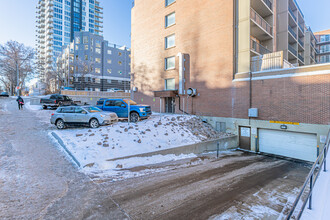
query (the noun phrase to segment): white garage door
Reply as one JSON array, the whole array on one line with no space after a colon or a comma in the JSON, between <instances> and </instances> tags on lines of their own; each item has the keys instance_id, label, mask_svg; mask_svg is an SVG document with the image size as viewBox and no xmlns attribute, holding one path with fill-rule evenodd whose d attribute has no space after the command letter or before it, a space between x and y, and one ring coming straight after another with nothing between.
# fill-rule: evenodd
<instances>
[{"instance_id":1,"label":"white garage door","mask_svg":"<svg viewBox=\"0 0 330 220\"><path fill-rule=\"evenodd\" d=\"M261 152L289 157L307 161L315 162L317 155L317 138L316 134L310 134L282 131L275 130L259 129L259 151Z\"/></svg>"}]
</instances>

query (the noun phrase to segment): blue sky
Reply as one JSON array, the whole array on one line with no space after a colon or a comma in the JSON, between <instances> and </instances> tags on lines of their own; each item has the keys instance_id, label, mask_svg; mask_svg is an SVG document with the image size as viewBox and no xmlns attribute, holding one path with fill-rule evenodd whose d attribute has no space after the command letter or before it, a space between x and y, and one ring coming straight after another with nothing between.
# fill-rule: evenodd
<instances>
[{"instance_id":1,"label":"blue sky","mask_svg":"<svg viewBox=\"0 0 330 220\"><path fill-rule=\"evenodd\" d=\"M1 29L0 38L0 44L2 44L9 40L15 40L30 46L35 46L35 21L37 0L0 0L0 31ZM104 8L104 35L105 39L112 43L130 46L130 28L131 20L130 15L132 3L132 0L100 0L101 4ZM305 16L306 24L310 26L314 32L326 29L330 29L330 0L297 0L298 3Z\"/></svg>"}]
</instances>

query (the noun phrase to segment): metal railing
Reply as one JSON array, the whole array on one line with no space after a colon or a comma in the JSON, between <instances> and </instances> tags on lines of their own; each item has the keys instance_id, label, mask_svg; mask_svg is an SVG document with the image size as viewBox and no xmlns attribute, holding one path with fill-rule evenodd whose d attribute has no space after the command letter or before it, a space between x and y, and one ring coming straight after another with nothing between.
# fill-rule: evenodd
<instances>
[{"instance_id":1,"label":"metal railing","mask_svg":"<svg viewBox=\"0 0 330 220\"><path fill-rule=\"evenodd\" d=\"M290 45L288 45L288 47L289 51L295 55L296 57L297 55L297 50L296 50Z\"/></svg>"},{"instance_id":2,"label":"metal railing","mask_svg":"<svg viewBox=\"0 0 330 220\"><path fill-rule=\"evenodd\" d=\"M329 130L325 144L321 154L319 155L317 159L313 165L311 170L308 175L305 182L292 206L289 213L286 218L288 220L292 218L295 210L296 210L298 202L302 199L301 198L305 191L307 186L309 185L309 192L306 198L302 200L303 203L301 208L296 219L300 219L303 212L306 206L308 200L309 204L308 209L312 209L312 197L313 187L314 187L319 175L322 168L322 165L324 165L323 171L326 172L326 164L327 154L329 149L330 143L330 130Z\"/></svg>"},{"instance_id":3,"label":"metal railing","mask_svg":"<svg viewBox=\"0 0 330 220\"><path fill-rule=\"evenodd\" d=\"M266 31L266 32L272 36L273 36L272 31L272 26L265 21L255 10L251 8L250 12L250 16L253 21L254 21Z\"/></svg>"},{"instance_id":4,"label":"metal railing","mask_svg":"<svg viewBox=\"0 0 330 220\"><path fill-rule=\"evenodd\" d=\"M298 25L302 32L303 33L304 33L304 29L303 25L299 23Z\"/></svg>"},{"instance_id":5,"label":"metal railing","mask_svg":"<svg viewBox=\"0 0 330 220\"><path fill-rule=\"evenodd\" d=\"M272 6L272 2L269 0L263 0L264 3L272 10L273 10Z\"/></svg>"},{"instance_id":6,"label":"metal railing","mask_svg":"<svg viewBox=\"0 0 330 220\"><path fill-rule=\"evenodd\" d=\"M297 38L297 34L296 34L291 26L288 26L288 28L289 32L293 35L295 39Z\"/></svg>"},{"instance_id":7,"label":"metal railing","mask_svg":"<svg viewBox=\"0 0 330 220\"><path fill-rule=\"evenodd\" d=\"M251 39L250 42L251 49L262 55L266 54L272 52L266 48L262 45L255 41L256 40Z\"/></svg>"},{"instance_id":8,"label":"metal railing","mask_svg":"<svg viewBox=\"0 0 330 220\"><path fill-rule=\"evenodd\" d=\"M298 39L298 41L303 48L304 46L304 42L300 39Z\"/></svg>"},{"instance_id":9,"label":"metal railing","mask_svg":"<svg viewBox=\"0 0 330 220\"><path fill-rule=\"evenodd\" d=\"M304 57L299 54L298 53L298 57L303 63L304 61Z\"/></svg>"},{"instance_id":10,"label":"metal railing","mask_svg":"<svg viewBox=\"0 0 330 220\"><path fill-rule=\"evenodd\" d=\"M297 19L295 15L294 14L294 13L290 7L289 6L288 10L291 15L296 22L297 20Z\"/></svg>"}]
</instances>

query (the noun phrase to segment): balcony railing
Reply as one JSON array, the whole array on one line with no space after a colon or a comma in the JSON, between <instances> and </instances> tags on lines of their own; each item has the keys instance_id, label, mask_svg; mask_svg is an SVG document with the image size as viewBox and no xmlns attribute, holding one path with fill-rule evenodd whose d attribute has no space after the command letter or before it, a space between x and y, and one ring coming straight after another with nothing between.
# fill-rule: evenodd
<instances>
[{"instance_id":1,"label":"balcony railing","mask_svg":"<svg viewBox=\"0 0 330 220\"><path fill-rule=\"evenodd\" d=\"M273 35L272 32L272 26L265 21L255 10L251 8L251 14L250 12L251 16L250 14L252 20L254 21L260 26L269 34L272 36Z\"/></svg>"},{"instance_id":2,"label":"balcony railing","mask_svg":"<svg viewBox=\"0 0 330 220\"><path fill-rule=\"evenodd\" d=\"M297 20L297 19L295 15L294 14L294 13L291 8L288 8L289 12L296 22Z\"/></svg>"},{"instance_id":3,"label":"balcony railing","mask_svg":"<svg viewBox=\"0 0 330 220\"><path fill-rule=\"evenodd\" d=\"M298 58L303 62L304 62L304 57L302 55L298 54Z\"/></svg>"},{"instance_id":4,"label":"balcony railing","mask_svg":"<svg viewBox=\"0 0 330 220\"><path fill-rule=\"evenodd\" d=\"M272 6L272 2L269 0L263 0L264 3L272 10L273 10Z\"/></svg>"},{"instance_id":5,"label":"balcony railing","mask_svg":"<svg viewBox=\"0 0 330 220\"><path fill-rule=\"evenodd\" d=\"M288 45L288 47L289 51L295 55L296 56L297 56L297 52L296 49L295 49L290 45Z\"/></svg>"},{"instance_id":6,"label":"balcony railing","mask_svg":"<svg viewBox=\"0 0 330 220\"><path fill-rule=\"evenodd\" d=\"M297 35L294 31L289 25L288 28L289 32L293 35L296 40L297 36Z\"/></svg>"},{"instance_id":7,"label":"balcony railing","mask_svg":"<svg viewBox=\"0 0 330 220\"><path fill-rule=\"evenodd\" d=\"M272 52L266 48L262 45L256 42L255 40L251 39L250 42L251 46L250 44L251 49L258 53L262 55L267 54Z\"/></svg>"},{"instance_id":8,"label":"balcony railing","mask_svg":"<svg viewBox=\"0 0 330 220\"><path fill-rule=\"evenodd\" d=\"M298 24L302 32L304 33L304 29L303 25L299 23L300 24Z\"/></svg>"},{"instance_id":9,"label":"balcony railing","mask_svg":"<svg viewBox=\"0 0 330 220\"><path fill-rule=\"evenodd\" d=\"M304 47L304 42L300 39L298 39L299 44L303 47Z\"/></svg>"}]
</instances>

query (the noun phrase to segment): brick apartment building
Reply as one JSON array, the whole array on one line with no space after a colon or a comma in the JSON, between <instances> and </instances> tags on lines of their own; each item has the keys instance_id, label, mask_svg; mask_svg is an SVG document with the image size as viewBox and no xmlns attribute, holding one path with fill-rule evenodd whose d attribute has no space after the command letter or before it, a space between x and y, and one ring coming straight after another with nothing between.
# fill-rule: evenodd
<instances>
[{"instance_id":1,"label":"brick apartment building","mask_svg":"<svg viewBox=\"0 0 330 220\"><path fill-rule=\"evenodd\" d=\"M305 62L305 24L302 13L296 1L242 0L197 1L169 0L158 1L150 0L136 0L132 9L132 87L135 88L134 99L145 104L150 104L155 111L180 114L187 113L197 115L202 117L220 131L231 132L238 135L240 147L249 150L281 155L311 161L316 159L318 152L318 146L322 146L330 126L330 64L303 66ZM268 61L268 57L274 58L279 68L262 68ZM252 62L260 62L260 68L253 72ZM288 25L294 28L295 37L290 31ZM276 13L281 13L281 19L277 20ZM192 97L186 94L193 91ZM284 150L281 146L289 147Z\"/></svg>"}]
</instances>

